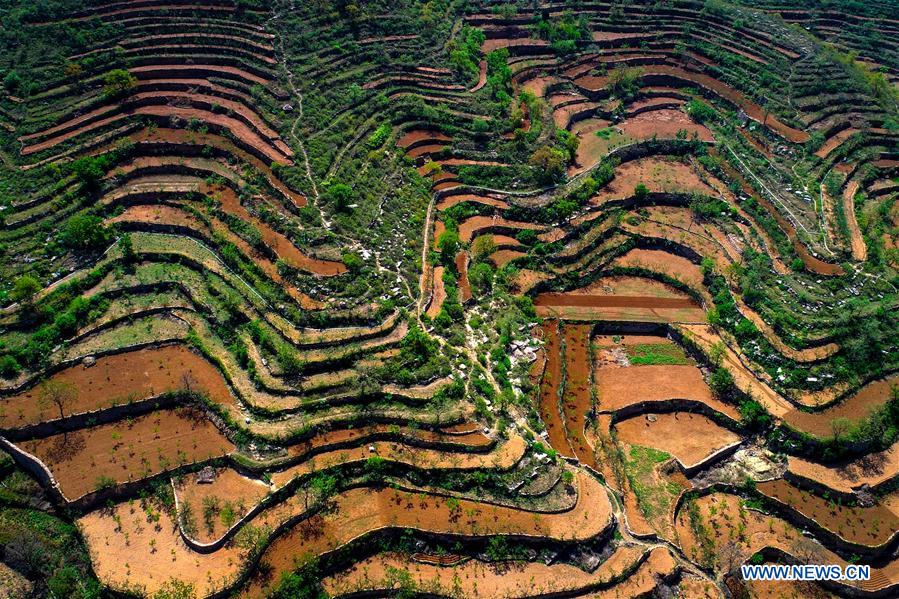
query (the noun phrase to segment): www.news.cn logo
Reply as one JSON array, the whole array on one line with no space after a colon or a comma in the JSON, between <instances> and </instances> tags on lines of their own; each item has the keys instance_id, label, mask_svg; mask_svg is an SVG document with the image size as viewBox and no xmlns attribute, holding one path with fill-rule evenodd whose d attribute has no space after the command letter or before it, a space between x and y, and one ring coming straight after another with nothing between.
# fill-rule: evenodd
<instances>
[{"instance_id":1,"label":"www.news.cn logo","mask_svg":"<svg viewBox=\"0 0 899 599\"><path fill-rule=\"evenodd\" d=\"M770 564L768 565L741 565L741 572L744 580L775 581L819 581L823 580L840 581L865 581L870 579L870 565L848 565L844 567L837 565L822 565L818 564L796 565L788 565Z\"/></svg>"}]
</instances>

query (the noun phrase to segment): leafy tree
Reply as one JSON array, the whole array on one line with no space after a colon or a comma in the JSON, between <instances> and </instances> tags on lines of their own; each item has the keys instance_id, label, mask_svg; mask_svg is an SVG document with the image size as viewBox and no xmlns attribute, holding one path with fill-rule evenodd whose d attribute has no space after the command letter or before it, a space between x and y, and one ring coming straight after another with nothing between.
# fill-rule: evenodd
<instances>
[{"instance_id":1,"label":"leafy tree","mask_svg":"<svg viewBox=\"0 0 899 599\"><path fill-rule=\"evenodd\" d=\"M472 245L472 255L475 262L481 262L489 258L490 255L497 251L497 246L492 235L487 234L477 237Z\"/></svg>"},{"instance_id":2,"label":"leafy tree","mask_svg":"<svg viewBox=\"0 0 899 599\"><path fill-rule=\"evenodd\" d=\"M713 108L707 104L694 98L685 105L685 110L689 116L699 123L704 123L713 119L714 119L716 114Z\"/></svg>"},{"instance_id":3,"label":"leafy tree","mask_svg":"<svg viewBox=\"0 0 899 599\"><path fill-rule=\"evenodd\" d=\"M132 266L137 260L137 255L134 249L132 239L129 233L125 233L119 238L118 247L122 254L122 258L125 263Z\"/></svg>"},{"instance_id":4,"label":"leafy tree","mask_svg":"<svg viewBox=\"0 0 899 599\"><path fill-rule=\"evenodd\" d=\"M16 302L20 302L27 305L30 305L34 297L41 289L41 285L37 279L30 275L22 275L15 281L13 289L11 293L11 298Z\"/></svg>"},{"instance_id":5,"label":"leafy tree","mask_svg":"<svg viewBox=\"0 0 899 599\"><path fill-rule=\"evenodd\" d=\"M508 105L511 100L511 94L512 88L511 83L512 73L510 68L507 63L509 56L509 52L507 48L501 48L487 53L487 72L488 74L487 85L491 92L493 99L504 105Z\"/></svg>"},{"instance_id":6,"label":"leafy tree","mask_svg":"<svg viewBox=\"0 0 899 599\"><path fill-rule=\"evenodd\" d=\"M277 588L272 595L272 599L326 599L327 595L323 590L321 584L321 576L315 561L310 561L303 565L293 572L283 573Z\"/></svg>"},{"instance_id":7,"label":"leafy tree","mask_svg":"<svg viewBox=\"0 0 899 599\"><path fill-rule=\"evenodd\" d=\"M60 419L65 418L65 411L71 408L77 398L77 389L71 384L66 382L53 380L48 380L41 385L40 390L39 402L42 406L55 407L59 412Z\"/></svg>"},{"instance_id":8,"label":"leafy tree","mask_svg":"<svg viewBox=\"0 0 899 599\"><path fill-rule=\"evenodd\" d=\"M77 215L70 218L65 224L60 232L59 237L60 242L69 249L82 251L102 248L108 243L110 234L104 226L101 217L90 215Z\"/></svg>"},{"instance_id":9,"label":"leafy tree","mask_svg":"<svg viewBox=\"0 0 899 599\"><path fill-rule=\"evenodd\" d=\"M490 264L484 262L480 262L470 269L468 273L470 284L482 293L486 293L490 291L493 285L494 271Z\"/></svg>"},{"instance_id":10,"label":"leafy tree","mask_svg":"<svg viewBox=\"0 0 899 599\"><path fill-rule=\"evenodd\" d=\"M718 367L709 378L710 388L715 395L720 397L726 393L732 386L734 382L731 373L726 368Z\"/></svg>"},{"instance_id":11,"label":"leafy tree","mask_svg":"<svg viewBox=\"0 0 899 599\"><path fill-rule=\"evenodd\" d=\"M609 72L608 79L609 85L615 96L624 99L628 99L634 96L639 88L639 78L642 74L642 70L638 67L626 67L622 66L616 68Z\"/></svg>"},{"instance_id":12,"label":"leafy tree","mask_svg":"<svg viewBox=\"0 0 899 599\"><path fill-rule=\"evenodd\" d=\"M0 358L0 376L7 378L11 378L17 375L21 370L21 366L13 355L5 355Z\"/></svg>"},{"instance_id":13,"label":"leafy tree","mask_svg":"<svg viewBox=\"0 0 899 599\"><path fill-rule=\"evenodd\" d=\"M538 179L543 183L547 184L561 181L565 177L566 171L566 166L568 157L567 153L549 146L543 146L535 151L531 156L528 163L536 170Z\"/></svg>"},{"instance_id":14,"label":"leafy tree","mask_svg":"<svg viewBox=\"0 0 899 599\"><path fill-rule=\"evenodd\" d=\"M72 172L87 190L95 190L98 186L104 175L107 164L107 159L103 156L85 156L80 158L72 163Z\"/></svg>"},{"instance_id":15,"label":"leafy tree","mask_svg":"<svg viewBox=\"0 0 899 599\"><path fill-rule=\"evenodd\" d=\"M458 234L455 230L447 229L438 237L438 247L440 251L442 262L447 265L452 263L459 248L460 244L460 239Z\"/></svg>"},{"instance_id":16,"label":"leafy tree","mask_svg":"<svg viewBox=\"0 0 899 599\"><path fill-rule=\"evenodd\" d=\"M15 70L11 70L4 76L3 82L4 86L9 93L16 93L22 88L22 80L20 75Z\"/></svg>"},{"instance_id":17,"label":"leafy tree","mask_svg":"<svg viewBox=\"0 0 899 599\"><path fill-rule=\"evenodd\" d=\"M568 154L568 163L575 163L578 147L579 149L580 140L576 135L562 128L557 128L556 131L557 138L562 144L565 150Z\"/></svg>"},{"instance_id":18,"label":"leafy tree","mask_svg":"<svg viewBox=\"0 0 899 599\"><path fill-rule=\"evenodd\" d=\"M129 71L125 69L113 69L104 76L104 83L103 94L108 98L124 96L130 93L137 86L137 78Z\"/></svg>"},{"instance_id":19,"label":"leafy tree","mask_svg":"<svg viewBox=\"0 0 899 599\"><path fill-rule=\"evenodd\" d=\"M648 195L649 191L646 185L642 183L640 183L635 186L634 192L634 196L636 200L641 201L645 199Z\"/></svg>"},{"instance_id":20,"label":"leafy tree","mask_svg":"<svg viewBox=\"0 0 899 599\"><path fill-rule=\"evenodd\" d=\"M342 254L342 261L349 271L354 272L358 272L362 267L363 263L361 257L357 253L349 251Z\"/></svg>"},{"instance_id":21,"label":"leafy tree","mask_svg":"<svg viewBox=\"0 0 899 599\"><path fill-rule=\"evenodd\" d=\"M346 212L350 210L350 206L354 204L356 197L355 193L350 186L342 183L337 183L329 186L326 193L326 197L333 205L338 212Z\"/></svg>"}]
</instances>

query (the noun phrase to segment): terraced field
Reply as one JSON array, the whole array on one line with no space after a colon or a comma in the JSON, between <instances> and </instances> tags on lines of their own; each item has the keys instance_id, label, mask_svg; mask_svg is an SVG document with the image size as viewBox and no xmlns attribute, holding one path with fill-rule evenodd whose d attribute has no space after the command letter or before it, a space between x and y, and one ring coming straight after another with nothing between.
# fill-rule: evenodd
<instances>
[{"instance_id":1,"label":"terraced field","mask_svg":"<svg viewBox=\"0 0 899 599\"><path fill-rule=\"evenodd\" d=\"M25 597L617 597L896 596L899 592L899 67L895 7L889 2L696 0L616 2L185 0L12 0L0 6L0 571L0 596ZM871 579L776 585L743 580L741 564L822 563L871 565Z\"/></svg>"}]
</instances>

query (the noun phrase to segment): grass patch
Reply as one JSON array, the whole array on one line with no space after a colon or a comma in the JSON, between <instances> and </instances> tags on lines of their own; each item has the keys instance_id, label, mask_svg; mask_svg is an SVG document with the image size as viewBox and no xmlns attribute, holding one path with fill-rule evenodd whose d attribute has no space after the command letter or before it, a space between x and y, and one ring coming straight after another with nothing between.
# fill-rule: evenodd
<instances>
[{"instance_id":1,"label":"grass patch","mask_svg":"<svg viewBox=\"0 0 899 599\"><path fill-rule=\"evenodd\" d=\"M612 127L608 127L599 130L595 132L597 136L605 140L609 140L616 132Z\"/></svg>"},{"instance_id":2,"label":"grass patch","mask_svg":"<svg viewBox=\"0 0 899 599\"><path fill-rule=\"evenodd\" d=\"M666 480L657 473L657 466L671 458L670 454L652 448L641 446L631 446L626 461L625 468L630 485L636 496L639 507L644 514L651 522L657 518L665 518L673 502L682 490L677 484Z\"/></svg>"},{"instance_id":3,"label":"grass patch","mask_svg":"<svg viewBox=\"0 0 899 599\"><path fill-rule=\"evenodd\" d=\"M626 348L630 362L634 365L685 365L690 363L685 353L682 348L674 344L664 343L658 344L644 344L630 345Z\"/></svg>"}]
</instances>

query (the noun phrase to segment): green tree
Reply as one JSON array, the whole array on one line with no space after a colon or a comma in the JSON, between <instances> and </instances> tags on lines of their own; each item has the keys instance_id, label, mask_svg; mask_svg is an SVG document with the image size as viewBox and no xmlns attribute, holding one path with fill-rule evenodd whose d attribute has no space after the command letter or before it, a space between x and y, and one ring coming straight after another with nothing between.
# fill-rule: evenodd
<instances>
[{"instance_id":1,"label":"green tree","mask_svg":"<svg viewBox=\"0 0 899 599\"><path fill-rule=\"evenodd\" d=\"M489 263L481 262L471 268L468 274L471 285L482 293L487 293L493 288L494 270Z\"/></svg>"},{"instance_id":2,"label":"green tree","mask_svg":"<svg viewBox=\"0 0 899 599\"><path fill-rule=\"evenodd\" d=\"M714 119L716 114L713 108L707 104L694 98L685 105L685 110L689 116L699 123L704 123L713 119Z\"/></svg>"},{"instance_id":3,"label":"green tree","mask_svg":"<svg viewBox=\"0 0 899 599\"><path fill-rule=\"evenodd\" d=\"M348 212L356 200L356 194L350 186L342 183L329 185L326 193L326 197L332 204L337 211L342 212Z\"/></svg>"},{"instance_id":4,"label":"green tree","mask_svg":"<svg viewBox=\"0 0 899 599\"><path fill-rule=\"evenodd\" d=\"M104 75L104 84L103 93L107 98L120 97L128 94L137 86L137 78L129 71L125 69L113 69Z\"/></svg>"},{"instance_id":5,"label":"green tree","mask_svg":"<svg viewBox=\"0 0 899 599\"><path fill-rule=\"evenodd\" d=\"M460 239L458 234L455 230L447 229L438 237L438 247L440 251L442 262L447 265L452 263L459 248L460 244Z\"/></svg>"},{"instance_id":6,"label":"green tree","mask_svg":"<svg viewBox=\"0 0 899 599\"><path fill-rule=\"evenodd\" d=\"M649 193L649 190L645 184L640 183L635 186L634 192L634 196L636 200L640 201L645 200Z\"/></svg>"},{"instance_id":7,"label":"green tree","mask_svg":"<svg viewBox=\"0 0 899 599\"><path fill-rule=\"evenodd\" d=\"M477 237L472 245L472 257L475 262L482 262L489 258L490 255L497 251L497 246L492 235L487 234Z\"/></svg>"},{"instance_id":8,"label":"green tree","mask_svg":"<svg viewBox=\"0 0 899 599\"><path fill-rule=\"evenodd\" d=\"M34 296L41 290L41 285L37 279L30 275L22 275L15 281L13 289L11 293L11 297L14 301L29 305L32 303Z\"/></svg>"},{"instance_id":9,"label":"green tree","mask_svg":"<svg viewBox=\"0 0 899 599\"><path fill-rule=\"evenodd\" d=\"M19 92L22 86L22 80L20 75L15 70L11 70L4 76L3 82L4 86L8 92L13 93Z\"/></svg>"},{"instance_id":10,"label":"green tree","mask_svg":"<svg viewBox=\"0 0 899 599\"><path fill-rule=\"evenodd\" d=\"M109 231L104 227L101 217L90 215L77 215L70 218L65 224L59 234L59 240L66 247L72 250L89 250L103 248L109 241Z\"/></svg>"},{"instance_id":11,"label":"green tree","mask_svg":"<svg viewBox=\"0 0 899 599\"><path fill-rule=\"evenodd\" d=\"M530 156L529 163L537 172L537 177L542 183L546 184L558 182L564 179L566 173L567 153L552 147L546 146L539 148Z\"/></svg>"}]
</instances>

